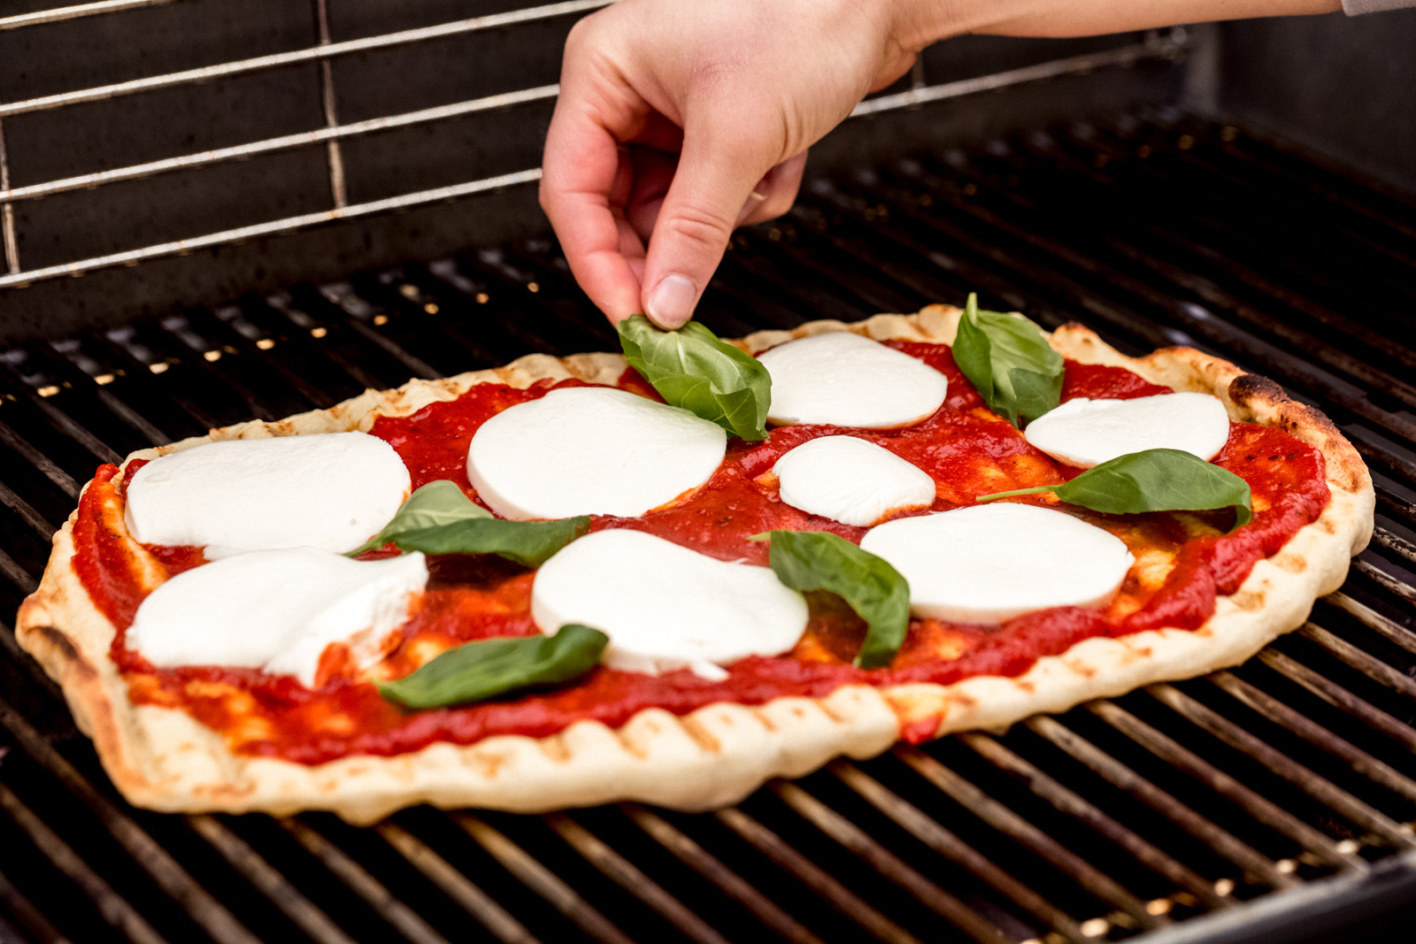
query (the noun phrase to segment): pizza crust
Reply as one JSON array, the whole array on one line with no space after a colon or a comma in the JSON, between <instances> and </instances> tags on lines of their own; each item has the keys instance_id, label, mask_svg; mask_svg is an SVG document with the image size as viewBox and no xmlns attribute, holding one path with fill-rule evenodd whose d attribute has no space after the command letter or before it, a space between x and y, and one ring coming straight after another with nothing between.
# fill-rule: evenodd
<instances>
[{"instance_id":1,"label":"pizza crust","mask_svg":"<svg viewBox=\"0 0 1416 944\"><path fill-rule=\"evenodd\" d=\"M1072 360L1126 367L1154 383L1221 396L1232 419L1280 426L1324 452L1332 500L1319 519L1301 530L1273 557L1260 561L1236 593L1218 599L1215 615L1199 630L1160 630L1082 641L1060 655L1041 658L1021 677L972 677L951 685L844 686L826 698L781 697L759 707L717 703L679 717L657 708L641 711L618 729L584 720L551 737L495 736L467 746L440 743L395 757L357 755L315 766L231 754L220 735L177 710L131 704L124 681L107 655L115 629L94 607L72 568L74 518L58 533L42 583L21 607L16 637L63 689L78 724L94 741L103 764L122 793L136 805L161 810L291 813L309 809L332 810L353 823L371 823L399 808L423 802L446 808L470 806L530 812L632 799L690 811L734 803L772 776L799 777L840 754L862 760L895 744L903 724L937 721L935 736L970 729L1000 729L1036 713L1062 711L1089 699L1118 695L1155 681L1187 678L1243 661L1278 635L1302 624L1316 598L1341 586L1351 556L1364 548L1371 535L1375 497L1370 477L1356 452L1324 415L1287 397L1277 385L1190 348L1163 349L1140 359L1120 355L1083 326L1069 325L1052 334L1052 345ZM614 383L625 368L621 355L586 354L559 359L533 354L502 368L364 394L337 406L271 423L249 422L128 457L147 458L216 440L370 428L377 415L406 415L488 381L523 387L546 378ZM871 337L952 343L959 310L934 305L915 315L879 315L857 325L817 321L790 332L758 332L736 343L752 353L794 337L847 329Z\"/></svg>"}]
</instances>

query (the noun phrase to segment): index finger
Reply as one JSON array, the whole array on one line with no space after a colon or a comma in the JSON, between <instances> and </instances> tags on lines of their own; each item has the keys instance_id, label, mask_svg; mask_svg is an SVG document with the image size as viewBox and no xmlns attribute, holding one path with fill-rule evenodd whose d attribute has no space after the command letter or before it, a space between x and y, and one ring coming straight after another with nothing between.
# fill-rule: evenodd
<instances>
[{"instance_id":1,"label":"index finger","mask_svg":"<svg viewBox=\"0 0 1416 944\"><path fill-rule=\"evenodd\" d=\"M594 117L584 100L564 88L548 130L543 157L540 203L558 237L573 274L592 301L615 322L639 309L640 284L621 248L621 222L612 203L620 162L619 143L614 134Z\"/></svg>"}]
</instances>

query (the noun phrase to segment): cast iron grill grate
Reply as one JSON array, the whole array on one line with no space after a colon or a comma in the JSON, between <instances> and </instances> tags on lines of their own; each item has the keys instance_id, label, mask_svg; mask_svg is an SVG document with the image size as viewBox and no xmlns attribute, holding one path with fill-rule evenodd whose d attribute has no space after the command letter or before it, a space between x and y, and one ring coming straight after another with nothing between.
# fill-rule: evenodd
<instances>
[{"instance_id":1,"label":"cast iron grill grate","mask_svg":"<svg viewBox=\"0 0 1416 944\"><path fill-rule=\"evenodd\" d=\"M1321 900L1416 875L1416 758L1416 457L1413 453L1416 204L1241 130L1173 112L1062 128L972 150L929 155L813 186L789 219L740 234L701 317L723 335L831 316L848 320L981 292L987 305L1017 307L1050 327L1076 317L1125 350L1191 343L1273 377L1329 414L1364 454L1379 485L1377 536L1341 591L1319 602L1308 624L1239 668L1020 723L1005 735L967 734L865 762L839 761L797 782L774 782L733 808L699 816L624 805L538 817L415 809L363 830L321 814L290 818L160 815L132 809L116 796L52 686L17 649L8 624L0 638L0 941L452 941L476 934L500 941L1100 941L1211 929L1259 898L1296 919ZM0 609L11 613L41 574L49 542L96 463L214 426L330 405L365 389L498 364L525 353L614 349L613 333L585 304L552 246L530 242L308 287L0 353Z\"/></svg>"}]
</instances>

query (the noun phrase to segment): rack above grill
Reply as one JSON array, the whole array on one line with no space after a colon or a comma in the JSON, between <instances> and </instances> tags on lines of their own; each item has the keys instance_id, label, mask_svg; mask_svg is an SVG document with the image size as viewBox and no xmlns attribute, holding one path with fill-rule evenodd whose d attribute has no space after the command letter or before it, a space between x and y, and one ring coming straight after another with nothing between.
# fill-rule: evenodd
<instances>
[{"instance_id":1,"label":"rack above grill","mask_svg":"<svg viewBox=\"0 0 1416 944\"><path fill-rule=\"evenodd\" d=\"M773 782L739 805L695 816L627 804L540 817L411 809L367 830L325 816L178 816L135 811L117 797L53 688L0 625L0 939L178 941L502 941L931 941L1036 942L1301 940L1345 908L1389 909L1416 884L1416 496L1415 307L1416 205L1240 128L1167 110L1062 126L968 150L943 150L812 183L791 217L740 233L704 303L703 321L724 335L953 301L976 289L990 307L1019 308L1048 327L1079 319L1125 350L1190 343L1272 377L1329 414L1364 455L1378 483L1377 535L1340 592L1319 601L1309 623L1238 668L1023 722L1005 734L965 734L864 762L838 761L799 782ZM614 335L579 292L552 244L523 241L316 286L308 284L0 352L0 612L11 613L41 574L50 539L95 466L148 445L254 417L273 419L407 380L497 365L522 354L614 349Z\"/></svg>"}]
</instances>

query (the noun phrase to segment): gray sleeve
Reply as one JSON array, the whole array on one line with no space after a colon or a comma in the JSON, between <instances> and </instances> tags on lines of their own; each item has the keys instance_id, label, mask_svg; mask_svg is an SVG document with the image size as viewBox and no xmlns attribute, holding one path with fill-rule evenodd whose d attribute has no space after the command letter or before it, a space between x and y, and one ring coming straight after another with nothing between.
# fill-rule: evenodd
<instances>
[{"instance_id":1,"label":"gray sleeve","mask_svg":"<svg viewBox=\"0 0 1416 944\"><path fill-rule=\"evenodd\" d=\"M1350 16L1416 6L1416 0L1342 0L1344 12Z\"/></svg>"}]
</instances>

